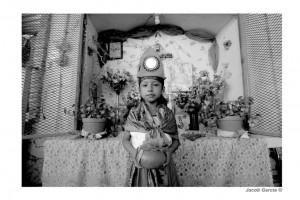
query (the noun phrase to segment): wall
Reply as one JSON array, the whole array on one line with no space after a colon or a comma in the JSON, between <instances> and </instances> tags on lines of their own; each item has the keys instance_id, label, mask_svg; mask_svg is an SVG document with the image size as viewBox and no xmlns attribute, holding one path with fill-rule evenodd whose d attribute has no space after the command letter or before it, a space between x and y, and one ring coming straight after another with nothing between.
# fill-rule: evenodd
<instances>
[{"instance_id":1,"label":"wall","mask_svg":"<svg viewBox=\"0 0 300 200\"><path fill-rule=\"evenodd\" d=\"M231 78L227 80L227 86L225 94L225 100L234 100L238 97L244 95L243 84L241 58L239 37L238 22L237 18L234 18L220 31L216 37L219 48L219 63L217 73L226 69L231 73ZM223 43L228 40L231 40L232 44L228 51L224 48Z\"/></svg>"},{"instance_id":2,"label":"wall","mask_svg":"<svg viewBox=\"0 0 300 200\"><path fill-rule=\"evenodd\" d=\"M212 66L208 57L209 48L213 45L210 43L201 43L190 39L183 35L175 36L171 36L161 33L157 37L153 36L142 40L138 39L129 39L123 43L123 59L117 60L109 61L104 65L103 69L110 68L114 70L126 70L130 72L136 81L137 70L141 55L148 46L155 48L155 44L160 44L160 53L171 53L174 58L169 58L163 59L163 63L166 77L165 83L166 91L166 96L170 96L171 91L186 90L192 83L192 79L197 78L200 70L208 70L212 75L213 73ZM116 94L112 89L105 84L101 84L101 91L106 98L111 100L113 106L116 106ZM127 92L131 89L132 85L126 87L120 98L120 103L122 106L122 96L127 94ZM93 73L100 77L102 70L98 72Z\"/></svg>"},{"instance_id":3,"label":"wall","mask_svg":"<svg viewBox=\"0 0 300 200\"><path fill-rule=\"evenodd\" d=\"M114 70L127 70L136 78L137 70L140 58L144 50L149 46L155 48L155 44L160 44L160 49L161 53L171 53L174 58L167 58L163 60L164 67L166 78L165 84L166 90L166 96L172 98L171 91L186 90L192 83L192 81L199 77L199 73L201 70L205 70L209 71L211 78L214 73L211 61L208 55L208 52L212 45L211 43L198 42L190 39L183 35L175 36L171 36L160 33L158 34L142 40L136 39L129 39L123 43L123 59L109 61L104 65L103 69L110 68ZM224 95L225 99L233 99L243 94L243 87L241 69L238 31L236 22L233 21L225 27L218 36L218 43L220 47L220 61L218 67L217 74L224 73L232 77L228 81L228 87ZM116 106L116 95L114 91L105 84L101 84L101 90L106 99L110 99L111 106ZM227 52L223 46L223 41L227 39L232 39L232 46ZM132 85L129 85L120 96L120 104L122 107L122 96L127 94L127 92L131 89ZM99 78L103 70L98 70L94 69L93 74ZM181 88L178 86L186 86Z\"/></svg>"},{"instance_id":4,"label":"wall","mask_svg":"<svg viewBox=\"0 0 300 200\"><path fill-rule=\"evenodd\" d=\"M81 103L84 103L89 97L89 85L91 81L95 81L99 84L100 83L99 79L96 78L96 73L97 75L100 71L100 67L97 55L98 54L94 53L91 56L87 54L88 50L88 46L89 47L96 49L96 46L98 34L94 26L89 17L87 17L86 34L85 46L84 55L84 64L82 73L83 83L82 81L81 96ZM98 87L98 93L98 97L100 94L100 87Z\"/></svg>"}]
</instances>

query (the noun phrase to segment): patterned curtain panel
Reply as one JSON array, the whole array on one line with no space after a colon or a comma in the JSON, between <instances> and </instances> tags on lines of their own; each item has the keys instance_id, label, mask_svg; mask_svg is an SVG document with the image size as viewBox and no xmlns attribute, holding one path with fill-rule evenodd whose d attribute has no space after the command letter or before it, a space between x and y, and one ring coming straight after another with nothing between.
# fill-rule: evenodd
<instances>
[{"instance_id":1,"label":"patterned curtain panel","mask_svg":"<svg viewBox=\"0 0 300 200\"><path fill-rule=\"evenodd\" d=\"M186 35L190 39L200 42L207 42L214 43L209 52L210 60L211 58L214 68L218 67L219 53L219 49L214 35L200 29L189 30L185 31L180 27L172 25L154 25L152 26L140 26L133 29L127 32L122 31L113 29L108 30L99 32L98 37L98 52L102 59L107 60L107 55L108 57L107 50L104 43L107 43L117 41L122 42L126 41L128 38L141 39L147 38L152 36L155 34L159 34L158 31L162 32L167 35L173 36L180 35ZM100 63L100 66L103 66L103 63Z\"/></svg>"}]
</instances>

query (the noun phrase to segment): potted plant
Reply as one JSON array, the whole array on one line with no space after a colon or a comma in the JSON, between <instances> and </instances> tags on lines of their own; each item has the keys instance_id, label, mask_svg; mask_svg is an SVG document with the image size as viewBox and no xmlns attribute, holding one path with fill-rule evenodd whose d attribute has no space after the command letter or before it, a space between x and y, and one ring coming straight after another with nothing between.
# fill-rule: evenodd
<instances>
[{"instance_id":1,"label":"potted plant","mask_svg":"<svg viewBox=\"0 0 300 200\"><path fill-rule=\"evenodd\" d=\"M216 75L213 76L213 80L210 79L209 72L205 70L200 71L200 76L193 84L189 91L183 92L179 92L177 96L173 99L178 107L184 109L184 111L190 114L190 126L191 130L199 130L199 123L206 123L207 116L204 110L206 110L218 95L222 95L226 84L225 80L230 78L230 74L226 74ZM198 120L198 116L201 118Z\"/></svg>"},{"instance_id":2,"label":"potted plant","mask_svg":"<svg viewBox=\"0 0 300 200\"><path fill-rule=\"evenodd\" d=\"M103 132L105 129L105 125L108 119L110 119L114 114L112 113L113 109L110 105L106 104L105 100L103 96L99 97L101 98L93 99L91 98L87 100L85 104L81 105L79 113L83 123L83 130L88 131L86 132L96 133Z\"/></svg>"},{"instance_id":3,"label":"potted plant","mask_svg":"<svg viewBox=\"0 0 300 200\"><path fill-rule=\"evenodd\" d=\"M251 111L251 107L255 100L251 97L244 97L240 96L237 100L225 102L215 98L203 112L206 114L207 118L206 117L207 122L217 122L219 129L226 131L235 132L241 129L249 129L249 127L254 127L261 119L261 115L256 113L254 115Z\"/></svg>"},{"instance_id":4,"label":"potted plant","mask_svg":"<svg viewBox=\"0 0 300 200\"><path fill-rule=\"evenodd\" d=\"M93 81L90 85L90 96L88 100L77 109L74 104L73 104L71 109L64 108L64 113L71 116L75 116L77 119L81 120L83 124L81 136L82 135L85 137L89 136L93 137L98 133L103 133L104 135L105 127L107 121L114 117L114 108L108 104L107 104L103 95L102 94L100 98L97 97L96 91L97 85Z\"/></svg>"}]
</instances>

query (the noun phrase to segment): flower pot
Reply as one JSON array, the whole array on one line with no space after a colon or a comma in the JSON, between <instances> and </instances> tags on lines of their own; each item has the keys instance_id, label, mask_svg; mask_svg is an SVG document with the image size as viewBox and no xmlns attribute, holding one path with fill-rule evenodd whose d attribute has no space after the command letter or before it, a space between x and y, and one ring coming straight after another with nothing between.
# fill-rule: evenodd
<instances>
[{"instance_id":1,"label":"flower pot","mask_svg":"<svg viewBox=\"0 0 300 200\"><path fill-rule=\"evenodd\" d=\"M83 130L84 130L91 133L96 133L103 132L105 130L105 126L107 119L105 118L84 118L82 119L83 125Z\"/></svg>"},{"instance_id":2,"label":"flower pot","mask_svg":"<svg viewBox=\"0 0 300 200\"><path fill-rule=\"evenodd\" d=\"M243 128L243 119L238 116L227 116L224 118L218 119L217 122L218 128L225 131L236 132L238 130Z\"/></svg>"},{"instance_id":3,"label":"flower pot","mask_svg":"<svg viewBox=\"0 0 300 200\"><path fill-rule=\"evenodd\" d=\"M164 153L160 151L144 151L144 152L141 158L140 162L141 166L147 169L153 169L161 167L166 161L166 157Z\"/></svg>"}]
</instances>

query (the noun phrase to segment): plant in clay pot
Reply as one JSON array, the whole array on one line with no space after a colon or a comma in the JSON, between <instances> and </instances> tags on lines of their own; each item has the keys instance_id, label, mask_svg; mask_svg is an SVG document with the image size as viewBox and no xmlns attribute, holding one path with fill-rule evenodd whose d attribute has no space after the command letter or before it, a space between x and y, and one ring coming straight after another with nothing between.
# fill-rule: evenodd
<instances>
[{"instance_id":1,"label":"plant in clay pot","mask_svg":"<svg viewBox=\"0 0 300 200\"><path fill-rule=\"evenodd\" d=\"M216 100L212 106L215 109L210 110L208 114L209 114L215 118L213 119L218 119L220 125L220 120L224 120L226 119L236 121L238 120L241 121L241 125L239 125L238 129L248 129L255 126L262 119L260 114L256 113L254 115L251 111L251 107L254 103L254 99L251 97L244 97L240 96L237 100L225 102L223 101Z\"/></svg>"},{"instance_id":2,"label":"plant in clay pot","mask_svg":"<svg viewBox=\"0 0 300 200\"><path fill-rule=\"evenodd\" d=\"M105 126L114 115L114 108L108 104L107 104L105 99L103 95L99 98L97 96L97 86L95 82L91 82L90 87L90 96L86 102L77 109L74 103L70 109L64 107L64 113L70 116L74 116L83 122L83 127L81 135L90 139L100 139L104 133L106 134L105 130Z\"/></svg>"}]
</instances>

